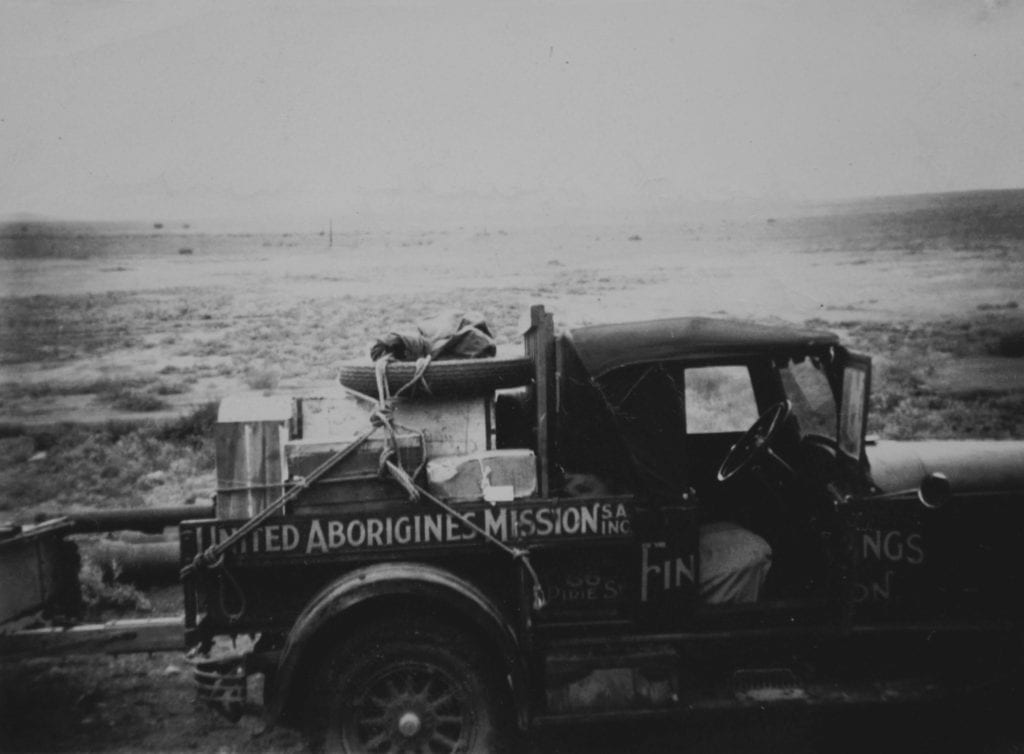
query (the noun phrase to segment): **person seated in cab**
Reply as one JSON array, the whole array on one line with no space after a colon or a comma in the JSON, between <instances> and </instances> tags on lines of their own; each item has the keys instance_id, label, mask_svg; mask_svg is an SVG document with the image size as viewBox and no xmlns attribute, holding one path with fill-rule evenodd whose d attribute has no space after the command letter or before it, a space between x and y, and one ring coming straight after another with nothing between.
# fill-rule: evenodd
<instances>
[{"instance_id":1,"label":"person seated in cab","mask_svg":"<svg viewBox=\"0 0 1024 754\"><path fill-rule=\"evenodd\" d=\"M700 560L698 594L704 603L710 605L725 605L752 604L758 601L772 562L772 548L765 539L747 528L728 520L720 520L702 524L698 531L698 554ZM597 475L581 473L564 474L562 494L571 497L605 496L613 493L609 485Z\"/></svg>"}]
</instances>

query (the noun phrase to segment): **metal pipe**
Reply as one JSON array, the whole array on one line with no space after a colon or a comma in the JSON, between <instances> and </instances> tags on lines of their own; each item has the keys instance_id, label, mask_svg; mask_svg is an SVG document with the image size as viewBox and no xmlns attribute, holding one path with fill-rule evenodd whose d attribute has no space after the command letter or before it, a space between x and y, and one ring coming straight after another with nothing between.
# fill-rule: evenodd
<instances>
[{"instance_id":1,"label":"metal pipe","mask_svg":"<svg viewBox=\"0 0 1024 754\"><path fill-rule=\"evenodd\" d=\"M143 543L129 543L112 539L103 539L97 542L87 544L81 547L84 559L97 564L107 578L113 581L143 585L175 584L178 580L178 570L180 566L180 546L178 541Z\"/></svg>"},{"instance_id":2,"label":"metal pipe","mask_svg":"<svg viewBox=\"0 0 1024 754\"><path fill-rule=\"evenodd\" d=\"M66 517L74 523L71 533L104 532L131 530L157 534L167 527L177 525L186 520L211 519L215 517L213 504L207 505L189 505L154 508L120 509L71 513Z\"/></svg>"}]
</instances>

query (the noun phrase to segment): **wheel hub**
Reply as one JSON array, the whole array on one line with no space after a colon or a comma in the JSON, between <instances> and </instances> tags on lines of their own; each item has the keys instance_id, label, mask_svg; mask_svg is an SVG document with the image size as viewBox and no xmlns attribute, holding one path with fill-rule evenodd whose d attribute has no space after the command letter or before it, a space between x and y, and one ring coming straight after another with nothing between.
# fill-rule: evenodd
<instances>
[{"instance_id":1,"label":"wheel hub","mask_svg":"<svg viewBox=\"0 0 1024 754\"><path fill-rule=\"evenodd\" d=\"M420 718L415 712L407 711L398 719L398 730L405 737L410 738L416 735L420 730L422 724Z\"/></svg>"}]
</instances>

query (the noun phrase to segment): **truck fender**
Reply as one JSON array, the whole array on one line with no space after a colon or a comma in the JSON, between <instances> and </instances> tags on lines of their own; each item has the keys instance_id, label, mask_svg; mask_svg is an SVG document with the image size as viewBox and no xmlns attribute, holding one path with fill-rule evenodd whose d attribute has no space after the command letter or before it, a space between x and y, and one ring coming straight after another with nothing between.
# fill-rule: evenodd
<instances>
[{"instance_id":1,"label":"truck fender","mask_svg":"<svg viewBox=\"0 0 1024 754\"><path fill-rule=\"evenodd\" d=\"M345 612L379 598L407 595L441 604L472 624L500 655L508 680L520 727L527 724L528 702L527 667L514 628L490 598L473 584L449 571L432 565L410 562L377 563L357 569L330 583L313 598L299 616L290 631L280 656L266 708L267 718L272 722L288 715L302 679L301 671L308 651L315 651L319 634Z\"/></svg>"}]
</instances>

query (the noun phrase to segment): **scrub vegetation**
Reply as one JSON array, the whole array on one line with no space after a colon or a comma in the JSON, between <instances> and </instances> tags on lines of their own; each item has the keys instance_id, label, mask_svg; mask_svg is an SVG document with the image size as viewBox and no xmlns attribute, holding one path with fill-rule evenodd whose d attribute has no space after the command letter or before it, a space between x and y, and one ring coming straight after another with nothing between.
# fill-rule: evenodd
<instances>
[{"instance_id":1,"label":"scrub vegetation","mask_svg":"<svg viewBox=\"0 0 1024 754\"><path fill-rule=\"evenodd\" d=\"M1003 356L1003 345L1008 338L1019 337L1024 320L1017 317L1000 317L988 313L975 318L952 319L923 323L841 322L837 328L847 330L850 345L875 357L869 431L893 439L940 438L1024 438L1024 367L1019 358Z\"/></svg>"},{"instance_id":2,"label":"scrub vegetation","mask_svg":"<svg viewBox=\"0 0 1024 754\"><path fill-rule=\"evenodd\" d=\"M1024 192L981 192L961 195L877 200L827 208L810 217L732 218L685 222L666 216L625 228L610 221L557 228L338 230L330 247L321 234L217 235L106 227L0 228L0 274L15 282L0 301L0 510L22 519L67 508L172 504L209 493L212 483L211 403L239 390L298 394L331 390L339 360L365 356L373 339L451 308L482 312L500 344L519 349L522 316L530 303L545 303L563 326L686 314L724 316L837 330L846 342L875 359L869 431L889 438L1024 438L1024 378L1019 343L1024 342L1024 317L1019 300L1024 289L1024 223L1018 211ZM184 247L202 247L203 255L182 257ZM191 436L176 429L183 421L195 430Z\"/></svg>"},{"instance_id":3,"label":"scrub vegetation","mask_svg":"<svg viewBox=\"0 0 1024 754\"><path fill-rule=\"evenodd\" d=\"M719 218L687 222L673 216L578 222L543 228L336 229L332 246L322 234L214 235L192 230L82 226L0 228L0 279L10 281L0 301L0 518L24 522L81 509L206 503L214 489L212 429L219 397L242 390L317 394L332 388L338 361L367 355L372 340L450 308L482 312L500 344L519 347L522 316L531 303L545 303L562 326L684 315L726 316L836 330L847 344L875 358L869 431L890 438L1024 438L1024 192L981 193L883 200L818 209L813 217ZM265 732L252 714L236 726L195 705L187 667L179 654L114 658L96 656L61 662L26 660L0 668L0 750L303 751L300 740L288 730ZM178 611L177 591L167 601L112 582L108 574L86 560L83 573L86 606L95 611ZM696 750L762 750L761 726L748 740L692 741ZM622 751L630 746L593 737L560 745L559 751ZM797 726L785 748L822 751L815 733ZM711 383L691 386L733 408L731 392Z\"/></svg>"},{"instance_id":4,"label":"scrub vegetation","mask_svg":"<svg viewBox=\"0 0 1024 754\"><path fill-rule=\"evenodd\" d=\"M25 430L0 439L0 510L5 518L28 522L39 516L54 516L66 511L189 503L213 491L213 446L212 429L216 414L216 406L210 403L181 418L161 424L110 421L100 427L66 424L50 428Z\"/></svg>"}]
</instances>

